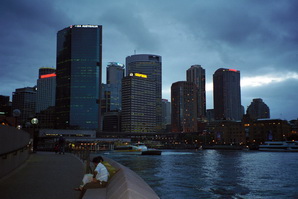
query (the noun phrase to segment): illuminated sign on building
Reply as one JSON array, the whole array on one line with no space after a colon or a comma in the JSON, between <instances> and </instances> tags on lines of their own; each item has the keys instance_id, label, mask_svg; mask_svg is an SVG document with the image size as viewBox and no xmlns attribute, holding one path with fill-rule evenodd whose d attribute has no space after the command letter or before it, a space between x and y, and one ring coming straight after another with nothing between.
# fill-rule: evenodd
<instances>
[{"instance_id":1,"label":"illuminated sign on building","mask_svg":"<svg viewBox=\"0 0 298 199\"><path fill-rule=\"evenodd\" d=\"M229 71L235 72L239 72L235 69L229 69Z\"/></svg>"},{"instance_id":2,"label":"illuminated sign on building","mask_svg":"<svg viewBox=\"0 0 298 199\"><path fill-rule=\"evenodd\" d=\"M70 28L76 27L77 28L98 28L98 25L71 25Z\"/></svg>"},{"instance_id":3,"label":"illuminated sign on building","mask_svg":"<svg viewBox=\"0 0 298 199\"><path fill-rule=\"evenodd\" d=\"M54 73L50 74L42 75L39 77L42 79L46 78L55 77L57 75Z\"/></svg>"},{"instance_id":4,"label":"illuminated sign on building","mask_svg":"<svg viewBox=\"0 0 298 199\"><path fill-rule=\"evenodd\" d=\"M133 74L138 77L147 78L147 75L138 73Z\"/></svg>"},{"instance_id":5,"label":"illuminated sign on building","mask_svg":"<svg viewBox=\"0 0 298 199\"><path fill-rule=\"evenodd\" d=\"M147 75L146 74L134 73L130 73L130 76L134 76L143 78L147 78Z\"/></svg>"}]
</instances>

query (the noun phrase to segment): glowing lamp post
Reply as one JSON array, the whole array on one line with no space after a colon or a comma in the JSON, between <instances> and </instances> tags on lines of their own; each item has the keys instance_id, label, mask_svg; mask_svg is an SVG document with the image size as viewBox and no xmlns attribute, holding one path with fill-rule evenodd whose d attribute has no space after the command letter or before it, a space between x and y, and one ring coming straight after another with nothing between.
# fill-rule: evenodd
<instances>
[{"instance_id":1,"label":"glowing lamp post","mask_svg":"<svg viewBox=\"0 0 298 199\"><path fill-rule=\"evenodd\" d=\"M38 119L37 118L33 118L31 121L31 124L36 125L38 124Z\"/></svg>"},{"instance_id":2,"label":"glowing lamp post","mask_svg":"<svg viewBox=\"0 0 298 199\"><path fill-rule=\"evenodd\" d=\"M33 126L33 152L36 152L37 148L38 140L38 136L36 130L35 132L35 128L38 123L38 119L36 118L32 118L31 123Z\"/></svg>"}]
</instances>

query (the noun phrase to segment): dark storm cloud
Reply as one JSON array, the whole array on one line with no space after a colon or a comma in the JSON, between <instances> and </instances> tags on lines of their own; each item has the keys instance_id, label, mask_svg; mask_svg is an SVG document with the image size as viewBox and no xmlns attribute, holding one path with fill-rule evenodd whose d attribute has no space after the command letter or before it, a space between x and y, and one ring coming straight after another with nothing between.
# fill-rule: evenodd
<instances>
[{"instance_id":1,"label":"dark storm cloud","mask_svg":"<svg viewBox=\"0 0 298 199\"><path fill-rule=\"evenodd\" d=\"M33 78L37 79L38 68L50 64L53 66L55 58L55 52L54 50L56 45L51 38L55 35L58 28L65 25L63 21L68 18L65 15L57 11L51 1L27 0L29 1L2 0L0 8L0 22L1 26L0 37L0 53L1 67L0 71L1 82L6 86L1 88L1 91L7 95L12 92L11 88L19 88L25 86L34 86L36 81L32 81ZM20 84L17 86L17 81Z\"/></svg>"},{"instance_id":2,"label":"dark storm cloud","mask_svg":"<svg viewBox=\"0 0 298 199\"><path fill-rule=\"evenodd\" d=\"M103 64L112 61L125 62L125 57L131 55L135 50L139 53L149 53L162 55L163 61L163 98L170 99L170 88L172 83L185 80L185 72L192 64L201 64L206 70L206 80L209 85L212 81L212 75L219 68L226 67L241 70L241 78L245 78L258 76L267 77L277 73L282 77L289 73L293 74L298 73L298 20L298 1L290 0L277 1L243 0L200 0L190 1L168 0L159 1L125 0L118 1L92 0L85 1L77 0L66 1L54 0L50 1L30 0L1 0L0 5L0 84L6 87L1 87L0 94L11 95L15 88L19 88L36 84L38 69L43 66L55 67L56 51L56 32L68 26L76 24L96 24L103 25ZM284 100L289 100L297 88L297 75L291 79L277 83L270 88L271 84L255 87L242 87L242 93L243 105L247 107L253 98L263 98L273 111L285 107L283 114L293 112L293 108L282 106ZM207 108L213 108L211 92L207 92ZM271 93L279 93L279 89L285 92L273 97ZM298 107L297 102L291 100L292 107ZM298 99L296 94L292 98ZM292 91L287 90L291 87Z\"/></svg>"},{"instance_id":3,"label":"dark storm cloud","mask_svg":"<svg viewBox=\"0 0 298 199\"><path fill-rule=\"evenodd\" d=\"M104 22L107 26L116 30L123 35L128 38L129 41L134 45L136 50L141 50L149 52L158 50L159 46L159 41L158 37L154 33L150 32L150 27L148 27L144 21L139 8L137 4L131 3L127 3L123 4L119 3L120 4L113 4L100 12L103 14L100 14L99 19Z\"/></svg>"},{"instance_id":4,"label":"dark storm cloud","mask_svg":"<svg viewBox=\"0 0 298 199\"><path fill-rule=\"evenodd\" d=\"M282 65L286 64L288 69L294 71L298 71L297 62L297 49L298 43L297 39L298 35L298 23L297 2L291 1L284 1L280 2L272 1L228 1L195 1L197 3L187 4L179 7L177 11L171 13L179 23L183 24L187 27L187 31L196 38L195 43L199 46L204 46L206 51L217 51L222 61L217 64L232 66L238 66L241 71L258 74L260 67L267 67L273 65ZM278 66L274 70L279 71Z\"/></svg>"}]
</instances>

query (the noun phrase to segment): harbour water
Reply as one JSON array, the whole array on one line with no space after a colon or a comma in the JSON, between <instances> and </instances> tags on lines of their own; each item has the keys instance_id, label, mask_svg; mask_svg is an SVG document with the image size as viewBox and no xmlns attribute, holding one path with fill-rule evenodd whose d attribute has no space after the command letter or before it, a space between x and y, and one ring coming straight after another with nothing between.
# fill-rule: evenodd
<instances>
[{"instance_id":1,"label":"harbour water","mask_svg":"<svg viewBox=\"0 0 298 199\"><path fill-rule=\"evenodd\" d=\"M298 198L298 153L290 152L270 152L248 151L203 150L193 151L180 151L166 150L159 156L126 155L114 153L106 153L101 155L109 157L130 168L143 178L155 191L159 195L161 199L197 199L195 198L226 199L232 198L255 199L262 198L275 199Z\"/></svg>"}]
</instances>

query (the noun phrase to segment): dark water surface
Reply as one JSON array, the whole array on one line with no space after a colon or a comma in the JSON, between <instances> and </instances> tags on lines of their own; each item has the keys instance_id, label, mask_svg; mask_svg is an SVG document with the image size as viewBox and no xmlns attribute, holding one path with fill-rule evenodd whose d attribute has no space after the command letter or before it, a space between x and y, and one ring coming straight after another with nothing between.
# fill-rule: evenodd
<instances>
[{"instance_id":1,"label":"dark water surface","mask_svg":"<svg viewBox=\"0 0 298 199\"><path fill-rule=\"evenodd\" d=\"M212 150L190 151L178 151L166 150L159 156L123 155L125 154L105 153L104 155L130 168L143 178L155 191L159 195L161 199L184 199L207 198L220 198L224 199L235 198L264 198L273 199L298 198L298 153L246 151L228 151Z\"/></svg>"}]
</instances>

